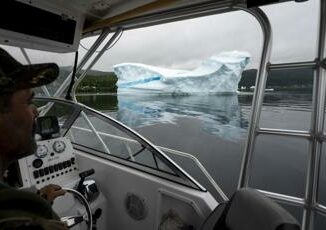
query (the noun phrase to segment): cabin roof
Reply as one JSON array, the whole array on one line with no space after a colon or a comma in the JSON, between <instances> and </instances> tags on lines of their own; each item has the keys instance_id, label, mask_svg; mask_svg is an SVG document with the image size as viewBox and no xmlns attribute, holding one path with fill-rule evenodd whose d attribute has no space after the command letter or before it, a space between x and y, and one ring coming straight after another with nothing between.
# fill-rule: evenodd
<instances>
[{"instance_id":1,"label":"cabin roof","mask_svg":"<svg viewBox=\"0 0 326 230\"><path fill-rule=\"evenodd\" d=\"M228 8L235 4L244 3L245 0L172 0L136 0L132 1L118 0L94 0L88 1L84 0L84 5L80 4L78 0L73 0L68 4L73 4L72 2L76 3L74 7L80 7L79 12L81 10L85 16L85 21L83 29L83 33L92 32L107 27L116 27L130 24L130 19L138 19L142 18L145 22L150 21L149 16L158 15L163 20L168 16L166 15L174 11L179 12L185 9L195 8L199 9L205 6L211 6L211 8L218 8L221 6L227 6ZM154 20L159 24L159 20ZM170 16L169 18L174 18Z\"/></svg>"},{"instance_id":2,"label":"cabin roof","mask_svg":"<svg viewBox=\"0 0 326 230\"><path fill-rule=\"evenodd\" d=\"M197 17L233 11L273 3L277 3L292 0L68 0L18 0L16 1L6 0L0 3L1 18L0 28L1 30L0 43L3 44L27 48L38 49L59 52L71 52L77 50L79 42L81 38L100 34L106 27L111 32L149 26L164 23L189 19ZM20 18L15 16L20 14ZM12 14L15 10L16 14Z\"/></svg>"},{"instance_id":3,"label":"cabin roof","mask_svg":"<svg viewBox=\"0 0 326 230\"><path fill-rule=\"evenodd\" d=\"M245 7L249 6L262 5L273 3L288 1L290 0L210 0L134 0L130 1L122 0L60 0L55 2L61 7L66 7L74 10L84 15L85 21L83 28L83 33L85 34L99 30L108 27L116 27L129 24L130 20L143 18L144 22L150 20L148 16L157 15L163 20L166 19L168 13L175 12L173 17L170 15L169 19L182 15L185 16L197 16L194 11L192 15L190 10L197 10L203 12L215 9L224 9L224 11L231 11L233 6L238 5L242 5ZM46 0L53 5L54 1ZM191 13L183 13L188 9ZM159 23L158 18L155 23Z\"/></svg>"}]
</instances>

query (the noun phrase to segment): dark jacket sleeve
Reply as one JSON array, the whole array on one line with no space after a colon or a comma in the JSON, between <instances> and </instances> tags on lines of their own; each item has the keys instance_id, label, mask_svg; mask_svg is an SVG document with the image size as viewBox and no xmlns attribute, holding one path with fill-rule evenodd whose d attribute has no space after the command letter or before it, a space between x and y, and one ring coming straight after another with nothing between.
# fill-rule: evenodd
<instances>
[{"instance_id":1,"label":"dark jacket sleeve","mask_svg":"<svg viewBox=\"0 0 326 230\"><path fill-rule=\"evenodd\" d=\"M7 188L3 189L0 189L0 218L4 218L8 215L12 215L12 213L16 213L16 215L25 215L33 217L39 217L49 219L54 219L59 220L59 217L53 212L52 208L49 203L40 197L36 194L29 192L21 191L11 188Z\"/></svg>"},{"instance_id":2,"label":"dark jacket sleeve","mask_svg":"<svg viewBox=\"0 0 326 230\"><path fill-rule=\"evenodd\" d=\"M15 189L8 186L6 184L0 183L0 229L13 230L13 229L20 230L27 230L31 229L35 230L39 229L44 230L67 230L68 228L61 222L49 203L43 199L38 195L34 193Z\"/></svg>"}]
</instances>

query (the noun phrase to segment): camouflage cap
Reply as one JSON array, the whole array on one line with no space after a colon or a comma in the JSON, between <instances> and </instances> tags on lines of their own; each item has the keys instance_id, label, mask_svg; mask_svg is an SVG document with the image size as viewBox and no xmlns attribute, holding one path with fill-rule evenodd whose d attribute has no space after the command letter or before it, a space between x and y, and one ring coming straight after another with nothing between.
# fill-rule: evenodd
<instances>
[{"instance_id":1,"label":"camouflage cap","mask_svg":"<svg viewBox=\"0 0 326 230\"><path fill-rule=\"evenodd\" d=\"M21 89L25 89L37 87L50 83L58 77L59 73L59 67L54 63L35 64L29 65L23 65L12 57L8 52L1 48L0 49L0 94L14 92Z\"/></svg>"}]
</instances>

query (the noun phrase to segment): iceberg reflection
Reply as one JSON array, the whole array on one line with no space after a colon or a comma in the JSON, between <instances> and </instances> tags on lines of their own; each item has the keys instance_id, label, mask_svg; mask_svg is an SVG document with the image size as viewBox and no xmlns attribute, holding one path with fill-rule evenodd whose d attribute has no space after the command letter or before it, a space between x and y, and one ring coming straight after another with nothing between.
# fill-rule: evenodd
<instances>
[{"instance_id":1,"label":"iceberg reflection","mask_svg":"<svg viewBox=\"0 0 326 230\"><path fill-rule=\"evenodd\" d=\"M185 117L192 118L199 120L201 124L201 129L207 133L229 140L234 141L238 140L244 137L248 126L247 117L246 115L244 116L238 101L238 97L237 95L183 96L171 96L128 95L118 95L118 102L117 119L127 125L133 128L139 128L159 124L176 124L178 119L181 119Z\"/></svg>"}]
</instances>

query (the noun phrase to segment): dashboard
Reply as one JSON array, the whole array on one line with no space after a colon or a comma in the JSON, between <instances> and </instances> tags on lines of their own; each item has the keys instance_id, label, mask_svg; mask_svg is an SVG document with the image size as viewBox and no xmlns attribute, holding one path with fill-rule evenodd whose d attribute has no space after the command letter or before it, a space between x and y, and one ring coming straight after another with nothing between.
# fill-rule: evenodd
<instances>
[{"instance_id":1,"label":"dashboard","mask_svg":"<svg viewBox=\"0 0 326 230\"><path fill-rule=\"evenodd\" d=\"M39 189L50 183L55 184L62 186L66 185L66 184L79 179L79 169L77 163L75 154L71 143L69 139L65 137L61 137L52 139L40 141L37 142L37 149L35 154L23 158L18 161L20 174L21 176L22 187L26 188L30 187L34 185Z\"/></svg>"}]
</instances>

